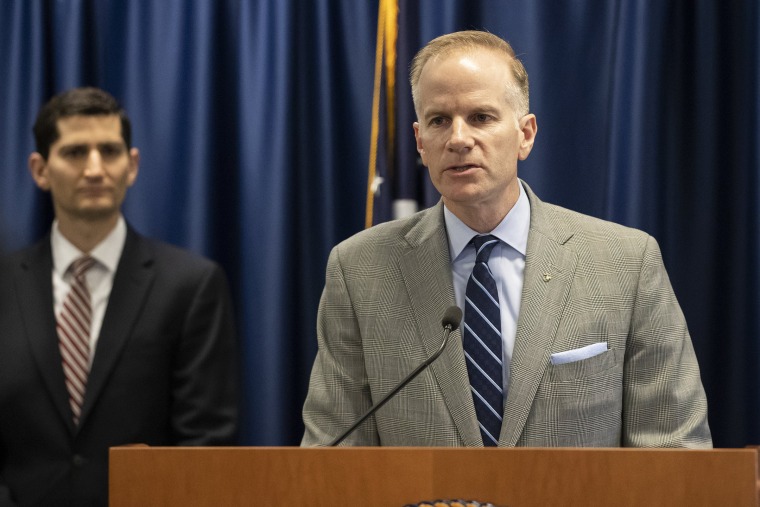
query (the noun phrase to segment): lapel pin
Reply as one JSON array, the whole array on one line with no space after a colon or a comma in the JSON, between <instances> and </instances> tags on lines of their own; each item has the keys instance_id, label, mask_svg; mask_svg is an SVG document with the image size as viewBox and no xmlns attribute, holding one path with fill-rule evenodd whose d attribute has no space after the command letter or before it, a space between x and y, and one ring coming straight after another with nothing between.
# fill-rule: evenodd
<instances>
[{"instance_id":1,"label":"lapel pin","mask_svg":"<svg viewBox=\"0 0 760 507\"><path fill-rule=\"evenodd\" d=\"M544 273L543 275L543 279L545 282L549 282L552 278L552 276L548 273Z\"/></svg>"}]
</instances>

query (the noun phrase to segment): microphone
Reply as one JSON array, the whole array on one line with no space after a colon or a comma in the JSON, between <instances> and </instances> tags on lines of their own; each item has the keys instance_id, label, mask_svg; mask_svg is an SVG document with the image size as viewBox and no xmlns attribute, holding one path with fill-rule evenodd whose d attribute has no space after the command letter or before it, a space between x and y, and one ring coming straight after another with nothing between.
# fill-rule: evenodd
<instances>
[{"instance_id":1,"label":"microphone","mask_svg":"<svg viewBox=\"0 0 760 507\"><path fill-rule=\"evenodd\" d=\"M409 374L377 403L368 410L345 431L328 445L331 446L336 446L342 442L345 438L355 431L357 427L363 423L366 419L372 415L420 373L425 369L441 355L448 341L450 334L459 327L462 317L462 310L456 306L450 306L445 310L441 323L444 330L444 338L438 350L429 357Z\"/></svg>"}]
</instances>

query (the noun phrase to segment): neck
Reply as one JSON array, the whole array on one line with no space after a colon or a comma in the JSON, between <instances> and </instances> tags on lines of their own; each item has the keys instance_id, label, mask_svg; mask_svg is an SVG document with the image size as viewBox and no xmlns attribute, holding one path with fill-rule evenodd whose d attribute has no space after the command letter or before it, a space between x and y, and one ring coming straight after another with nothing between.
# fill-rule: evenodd
<instances>
[{"instance_id":1,"label":"neck","mask_svg":"<svg viewBox=\"0 0 760 507\"><path fill-rule=\"evenodd\" d=\"M480 202L473 205L463 205L443 199L448 209L458 217L462 222L475 231L481 234L489 233L495 229L507 215L515 205L519 197L520 193L519 187L514 191L508 192L507 197L496 203L490 202Z\"/></svg>"},{"instance_id":2,"label":"neck","mask_svg":"<svg viewBox=\"0 0 760 507\"><path fill-rule=\"evenodd\" d=\"M104 239L116 227L120 214L115 215L115 216L100 220L84 219L70 219L58 218L58 223L59 229L62 235L75 246L84 253L88 253Z\"/></svg>"}]
</instances>

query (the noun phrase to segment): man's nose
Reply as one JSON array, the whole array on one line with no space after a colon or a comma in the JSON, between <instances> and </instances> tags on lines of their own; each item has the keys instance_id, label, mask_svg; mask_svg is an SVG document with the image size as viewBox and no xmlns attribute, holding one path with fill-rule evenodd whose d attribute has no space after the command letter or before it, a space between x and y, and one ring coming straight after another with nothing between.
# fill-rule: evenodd
<instances>
[{"instance_id":1,"label":"man's nose","mask_svg":"<svg viewBox=\"0 0 760 507\"><path fill-rule=\"evenodd\" d=\"M459 151L472 148L474 143L470 126L463 118L455 118L452 120L451 133L448 144L451 151Z\"/></svg>"},{"instance_id":2,"label":"man's nose","mask_svg":"<svg viewBox=\"0 0 760 507\"><path fill-rule=\"evenodd\" d=\"M102 175L103 171L103 164L102 157L98 149L93 148L90 151L87 158L85 166L85 176L90 177L97 177Z\"/></svg>"}]
</instances>

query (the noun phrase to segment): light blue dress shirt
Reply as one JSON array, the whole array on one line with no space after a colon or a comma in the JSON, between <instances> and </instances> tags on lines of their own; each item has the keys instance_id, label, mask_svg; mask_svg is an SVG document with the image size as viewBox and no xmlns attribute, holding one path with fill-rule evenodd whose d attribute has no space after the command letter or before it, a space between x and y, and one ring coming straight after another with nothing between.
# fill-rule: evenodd
<instances>
[{"instance_id":1,"label":"light blue dress shirt","mask_svg":"<svg viewBox=\"0 0 760 507\"><path fill-rule=\"evenodd\" d=\"M503 346L503 375L505 400L509 382L511 360L514 347L524 276L525 261L530 221L530 203L520 182L520 194L516 203L499 225L489 233L502 240L493 249L489 259L488 265L496 280L498 290L501 313L501 330ZM474 236L480 234L466 225L444 206L444 215L448 236L456 303L460 308L465 309L465 293L468 280L474 266L476 255L474 246L468 244Z\"/></svg>"}]
</instances>

